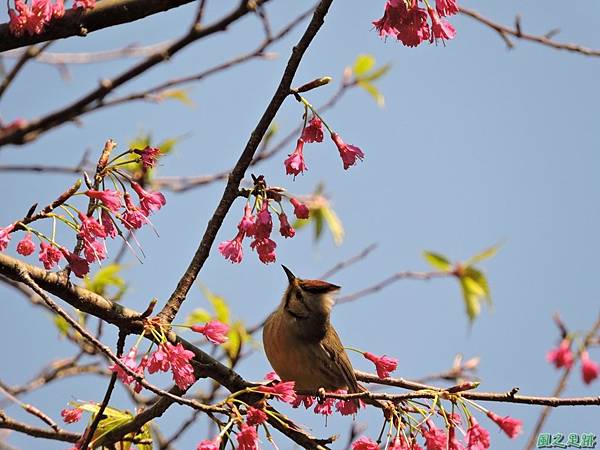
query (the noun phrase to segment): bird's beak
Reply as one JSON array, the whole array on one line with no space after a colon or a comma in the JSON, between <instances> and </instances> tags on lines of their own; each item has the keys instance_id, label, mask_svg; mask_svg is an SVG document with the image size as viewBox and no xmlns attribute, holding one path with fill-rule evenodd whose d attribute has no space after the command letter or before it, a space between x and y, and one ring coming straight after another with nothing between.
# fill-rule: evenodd
<instances>
[{"instance_id":1,"label":"bird's beak","mask_svg":"<svg viewBox=\"0 0 600 450\"><path fill-rule=\"evenodd\" d=\"M294 284L293 283L296 279L295 275L284 265L282 265L282 267L286 274L289 282L290 284Z\"/></svg>"}]
</instances>

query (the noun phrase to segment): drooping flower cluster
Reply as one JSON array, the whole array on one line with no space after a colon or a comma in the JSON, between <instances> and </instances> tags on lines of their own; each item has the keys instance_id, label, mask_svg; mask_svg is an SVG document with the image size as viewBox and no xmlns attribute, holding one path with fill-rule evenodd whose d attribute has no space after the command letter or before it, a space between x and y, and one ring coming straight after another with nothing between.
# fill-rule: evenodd
<instances>
[{"instance_id":1,"label":"drooping flower cluster","mask_svg":"<svg viewBox=\"0 0 600 450\"><path fill-rule=\"evenodd\" d=\"M425 450L486 450L490 448L490 433L479 424L475 417L469 414L468 423L469 427L464 438L464 442L461 441L456 431L460 425L461 417L457 414L444 413L447 420L447 428L438 428L430 417L419 428L413 427L406 429L399 428L397 436L392 440L389 449L396 450L423 450L417 440L420 434ZM521 431L522 425L521 421L508 417L501 418L489 410L486 415L493 421L511 438L515 438ZM372 450L379 449L378 444L367 437L363 436L352 443L352 450Z\"/></svg>"},{"instance_id":2,"label":"drooping flower cluster","mask_svg":"<svg viewBox=\"0 0 600 450\"><path fill-rule=\"evenodd\" d=\"M384 355L380 356L375 355L369 352L364 352L363 355L364 357L374 363L377 373L380 378L385 378L389 377L390 373L396 370L398 362L398 360L393 358L388 357Z\"/></svg>"},{"instance_id":3,"label":"drooping flower cluster","mask_svg":"<svg viewBox=\"0 0 600 450\"><path fill-rule=\"evenodd\" d=\"M453 39L456 34L456 30L444 17L456 14L460 11L455 0L436 0L436 8L431 7L428 1L417 0L386 0L383 18L372 22L381 37L391 36L399 41L404 45L410 47L415 47L427 40L432 43L439 39L443 41Z\"/></svg>"},{"instance_id":4,"label":"drooping flower cluster","mask_svg":"<svg viewBox=\"0 0 600 450\"><path fill-rule=\"evenodd\" d=\"M8 12L10 20L9 25L10 32L18 38L26 32L30 35L40 34L51 20L62 17L65 12L64 0L31 0L29 5L23 0L14 0L14 8L9 8ZM73 9L92 9L95 5L95 0L74 0Z\"/></svg>"},{"instance_id":5,"label":"drooping flower cluster","mask_svg":"<svg viewBox=\"0 0 600 450\"><path fill-rule=\"evenodd\" d=\"M277 243L271 239L273 227L272 211L277 214L279 221L279 233L286 238L291 238L295 236L295 231L283 209L281 202L277 201L280 210L273 208L274 201L265 194L258 193L256 203L252 207L249 202L245 205L244 214L237 227L238 231L233 239L221 242L218 247L219 252L233 263L240 263L243 258L243 240L246 236L251 238L250 248L257 252L260 261L266 264L276 261L276 251ZM294 214L299 219L307 219L309 215L309 209L295 198L288 198L294 209Z\"/></svg>"},{"instance_id":6,"label":"drooping flower cluster","mask_svg":"<svg viewBox=\"0 0 600 450\"><path fill-rule=\"evenodd\" d=\"M62 416L64 422L68 424L75 423L79 421L80 420L83 413L83 410L79 408L75 408L73 409L63 409L61 412L61 418Z\"/></svg>"},{"instance_id":7,"label":"drooping flower cluster","mask_svg":"<svg viewBox=\"0 0 600 450\"><path fill-rule=\"evenodd\" d=\"M33 236L39 239L40 243L38 258L47 270L51 270L64 258L76 276L82 278L89 272L91 263L103 261L107 256L106 239L122 235L118 222L126 229L135 230L150 222L148 216L161 209L166 203L163 193L145 190L141 185L134 181L130 181L131 188L139 199L139 206L134 203L129 193L108 189L89 189L83 193L89 200L88 212L83 212L70 205L60 206L67 211L72 220L56 214L41 215L42 219L51 217L67 224L71 230L75 228L78 241L75 251L71 251L55 242L54 233L50 238L29 226L28 222L16 222L0 229L0 251L4 251L7 247L12 233L18 230L26 230L26 235L17 245L16 251L25 257L35 253L35 245L32 239ZM125 152L139 154L141 164L154 164L157 150L147 146L147 149Z\"/></svg>"},{"instance_id":8,"label":"drooping flower cluster","mask_svg":"<svg viewBox=\"0 0 600 450\"><path fill-rule=\"evenodd\" d=\"M550 350L546 355L547 361L555 365L556 368L564 368L568 369L573 366L575 358L571 349L572 342L568 337L564 337L561 341L558 347ZM585 384L589 384L591 383L600 376L600 365L591 359L587 350L583 349L580 354L581 371L582 379Z\"/></svg>"},{"instance_id":9,"label":"drooping flower cluster","mask_svg":"<svg viewBox=\"0 0 600 450\"><path fill-rule=\"evenodd\" d=\"M131 348L127 354L120 358L121 363L142 378L144 378L146 369L149 374L171 371L173 379L178 387L184 390L193 384L196 380L191 362L194 356L193 352L185 349L181 343L173 344L167 340L166 333L160 321L154 317L145 320L144 333L152 334L159 343L155 351L151 353L152 345L137 363L138 349L137 343ZM225 334L229 331L229 326L217 320L212 320L203 325L177 325L186 328L190 328L194 331L204 334L209 341L215 344L220 344L227 341ZM138 380L119 365L115 363L108 368L115 373L124 384L129 385L135 382L134 391L139 393L143 387Z\"/></svg>"},{"instance_id":10,"label":"drooping flower cluster","mask_svg":"<svg viewBox=\"0 0 600 450\"><path fill-rule=\"evenodd\" d=\"M300 137L297 141L296 147L293 153L289 154L284 163L286 174L296 176L308 170L307 166L304 159L304 147L305 143L323 142L324 133L323 128L324 123L319 116L313 115L312 119L307 123L303 129ZM339 135L327 127L330 132L331 138L337 147L345 170L354 165L357 161L364 159L364 154L361 149L353 145L346 144ZM299 97L304 103L306 108L312 108L312 106L301 97Z\"/></svg>"}]
</instances>

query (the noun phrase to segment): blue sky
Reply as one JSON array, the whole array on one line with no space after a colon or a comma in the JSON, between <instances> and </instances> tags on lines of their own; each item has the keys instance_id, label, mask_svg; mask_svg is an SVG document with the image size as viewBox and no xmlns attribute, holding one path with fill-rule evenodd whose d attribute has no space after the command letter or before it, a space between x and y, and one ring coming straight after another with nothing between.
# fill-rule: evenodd
<instances>
[{"instance_id":1,"label":"blue sky","mask_svg":"<svg viewBox=\"0 0 600 450\"><path fill-rule=\"evenodd\" d=\"M346 229L346 241L337 248L327 236L315 245L310 232L302 231L293 239L278 243L278 260L302 277L313 278L374 242L379 246L367 259L329 280L342 286L345 295L401 270L427 270L420 252L431 249L461 260L496 242L505 242L497 256L481 265L490 279L494 311L485 310L469 330L456 280L402 281L369 297L337 307L332 316L344 344L399 358L398 377L415 378L450 367L455 353L480 357L481 390L506 391L517 385L523 394L549 395L560 376L545 360L545 352L557 343L558 333L550 317L558 311L572 330L584 332L597 318L599 287L595 278L600 230L597 132L599 60L523 42L510 52L496 33L463 16L452 18L459 35L445 46L425 45L413 50L379 38L370 23L382 15L384 1L337 1L299 70L295 84L329 74L335 83L307 94L315 106L331 96L344 68L360 54L372 54L379 64L392 63L392 71L377 83L387 102L380 109L364 91L351 91L326 117L346 141L362 147L365 161L345 172L332 143L306 146L308 172L294 181L283 172L283 153L251 170L296 193L310 193L321 181ZM279 59L250 62L189 88L194 108L168 101L160 104L133 103L86 116L80 125L67 124L25 147L2 148L0 163L56 163L76 165L86 148L98 152L107 138L114 138L122 148L143 129L158 139L186 135L173 154L163 160L159 175L201 175L229 168L236 160L276 86L291 47L301 32L300 28L274 47ZM148 256L142 265L129 257L124 274L132 286L122 302L141 311L152 297L166 300L188 263L223 190L222 182L181 194L167 193L167 207L154 217L161 238L157 239L149 229L138 234ZM13 343L0 346L3 382L20 383L34 375L49 358L63 358L75 352L71 343L59 340L49 318L6 288L0 287L4 299L1 337ZM123 60L70 68L71 80L61 80L55 68L31 63L0 103L3 120L35 117L55 109L94 87L99 79L119 73L133 61ZM229 301L234 316L254 325L276 306L287 281L278 264L263 266L248 249L242 265L230 265L214 249L199 280ZM508 25L519 12L524 31L541 34L560 26L559 40L600 48L597 20L600 6L593 2L524 2L512 1L463 4ZM124 94L164 80L194 73L257 46L261 24L248 17L225 33L194 45L120 90ZM190 5L135 23L54 44L52 51L97 51L137 43L150 44L181 35L195 9ZM0 190L6 193L0 211L1 225L21 217L32 203L46 204L74 180L72 176L1 173ZM58 383L25 399L56 417L70 399L99 400L105 385L96 377ZM566 408L554 410L544 430L550 432L598 432L598 408ZM523 419L525 435L511 442L491 427L494 450L522 448L540 409L503 404L489 405L498 413ZM290 413L319 435L342 434L343 443L352 420L348 418L330 420L328 426L308 412ZM309 3L274 1L267 8L277 28ZM238 367L242 376L259 380L270 367L260 350ZM290 97L276 119L283 133L299 122L301 108ZM218 236L218 242L232 237L244 205L236 202ZM576 370L564 396L598 395L598 383L584 387ZM174 430L188 412L176 406L157 422L167 431ZM181 448L191 448L207 434L203 419L183 437ZM376 436L382 423L378 412L358 414L357 422L367 424L366 434ZM199 289L194 287L179 316L182 320L191 309L208 306ZM65 449L64 444L26 441L15 435L8 441L22 448ZM232 7L236 2L209 2L207 21ZM132 408L121 390L115 394L113 406ZM367 370L370 364L351 355L356 368ZM107 330L106 343L114 343L114 330ZM7 412L24 419L14 406ZM600 353L594 348L590 356L600 361Z\"/></svg>"}]
</instances>

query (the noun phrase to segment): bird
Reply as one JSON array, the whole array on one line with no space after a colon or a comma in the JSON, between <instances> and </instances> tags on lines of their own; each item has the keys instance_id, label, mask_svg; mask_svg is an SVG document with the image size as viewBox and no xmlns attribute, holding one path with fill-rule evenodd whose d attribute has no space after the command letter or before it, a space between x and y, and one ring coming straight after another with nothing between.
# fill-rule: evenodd
<instances>
[{"instance_id":1,"label":"bird","mask_svg":"<svg viewBox=\"0 0 600 450\"><path fill-rule=\"evenodd\" d=\"M289 282L278 307L266 320L263 331L263 345L269 362L282 381L295 381L295 390L317 391L324 390L330 392L343 389L350 393L361 392L352 365L337 333L329 320L334 301L334 295L341 287L321 280L299 279L286 267L282 265Z\"/></svg>"}]
</instances>

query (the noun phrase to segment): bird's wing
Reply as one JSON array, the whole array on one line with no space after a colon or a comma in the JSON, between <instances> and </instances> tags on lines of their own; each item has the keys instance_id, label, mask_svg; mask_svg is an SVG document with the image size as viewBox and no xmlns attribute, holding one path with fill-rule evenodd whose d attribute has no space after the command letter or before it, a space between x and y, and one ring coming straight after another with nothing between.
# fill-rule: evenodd
<instances>
[{"instance_id":1,"label":"bird's wing","mask_svg":"<svg viewBox=\"0 0 600 450\"><path fill-rule=\"evenodd\" d=\"M333 327L329 327L325 337L321 342L321 346L329 356L330 360L340 373L348 388L348 392L351 393L361 392L356 379L352 365L337 333Z\"/></svg>"}]
</instances>

